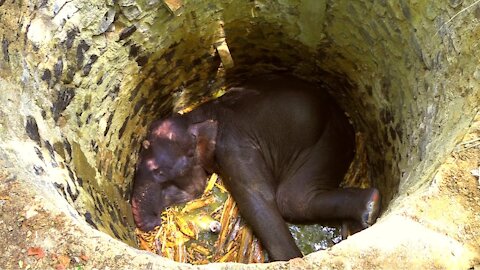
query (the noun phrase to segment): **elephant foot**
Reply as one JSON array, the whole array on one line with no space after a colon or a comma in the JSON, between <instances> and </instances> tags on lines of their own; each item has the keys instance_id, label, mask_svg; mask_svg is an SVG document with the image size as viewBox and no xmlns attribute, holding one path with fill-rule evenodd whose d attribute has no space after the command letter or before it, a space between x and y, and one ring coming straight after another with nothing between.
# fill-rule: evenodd
<instances>
[{"instance_id":1,"label":"elephant foot","mask_svg":"<svg viewBox=\"0 0 480 270\"><path fill-rule=\"evenodd\" d=\"M373 225L378 217L380 210L380 194L378 190L372 187L371 192L371 193L367 202L365 206L366 206L364 211L361 216L361 222L364 228L371 227L369 226Z\"/></svg>"},{"instance_id":2,"label":"elephant foot","mask_svg":"<svg viewBox=\"0 0 480 270\"><path fill-rule=\"evenodd\" d=\"M363 230L373 225L378 217L380 208L380 195L377 189L373 188L371 189L363 190L370 193L366 195L368 199L365 204L365 208L360 216L360 220L343 220L341 228L341 233L342 239L346 239L347 237Z\"/></svg>"}]
</instances>

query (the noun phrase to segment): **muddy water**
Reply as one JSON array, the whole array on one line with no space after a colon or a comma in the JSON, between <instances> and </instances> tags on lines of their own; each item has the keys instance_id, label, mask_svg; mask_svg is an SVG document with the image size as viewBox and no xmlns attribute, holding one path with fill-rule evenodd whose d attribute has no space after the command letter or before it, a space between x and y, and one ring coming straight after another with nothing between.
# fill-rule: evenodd
<instances>
[{"instance_id":1,"label":"muddy water","mask_svg":"<svg viewBox=\"0 0 480 270\"><path fill-rule=\"evenodd\" d=\"M323 226L319 224L309 225L300 225L290 224L289 228L298 246L304 255L317 251L326 249L338 243L342 240L340 231L338 228L334 227Z\"/></svg>"}]
</instances>

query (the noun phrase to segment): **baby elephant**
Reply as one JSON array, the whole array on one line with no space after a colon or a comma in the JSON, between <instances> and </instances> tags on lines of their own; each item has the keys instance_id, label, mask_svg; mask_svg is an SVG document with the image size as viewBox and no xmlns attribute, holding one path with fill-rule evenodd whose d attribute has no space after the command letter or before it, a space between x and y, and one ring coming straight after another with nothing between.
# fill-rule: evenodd
<instances>
[{"instance_id":1,"label":"baby elephant","mask_svg":"<svg viewBox=\"0 0 480 270\"><path fill-rule=\"evenodd\" d=\"M184 115L175 115L152 123L139 155L132 196L132 209L136 225L146 232L161 223L161 213L165 207L191 200L201 195L205 187L208 173L217 172L239 207L241 215L251 227L272 260L288 260L302 255L288 229L286 221L293 223L318 223L324 221L344 221L349 224L353 224L357 231L368 227L374 223L379 213L380 197L377 189L338 188L353 157L355 146L353 129L345 115L328 94L312 84L290 76L275 76L271 75L248 80L240 87L230 89L224 96L204 104Z\"/></svg>"}]
</instances>

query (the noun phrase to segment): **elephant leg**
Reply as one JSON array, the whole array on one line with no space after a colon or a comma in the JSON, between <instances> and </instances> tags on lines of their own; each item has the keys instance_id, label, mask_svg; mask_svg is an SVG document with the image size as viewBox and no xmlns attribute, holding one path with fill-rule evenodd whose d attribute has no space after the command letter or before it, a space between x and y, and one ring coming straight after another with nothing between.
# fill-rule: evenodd
<instances>
[{"instance_id":1,"label":"elephant leg","mask_svg":"<svg viewBox=\"0 0 480 270\"><path fill-rule=\"evenodd\" d=\"M318 142L305 156L304 160L300 160L298 165L294 167L299 168L280 183L276 194L278 207L285 219L291 222L306 223L317 223L323 221L342 221L349 220L354 223L358 222L364 229L373 224L378 216L380 204L380 196L378 190L374 188L365 189L355 188L337 188L341 182L350 162L350 158L346 155L340 155L338 150L334 148L335 145L324 140Z\"/></svg>"},{"instance_id":2,"label":"elephant leg","mask_svg":"<svg viewBox=\"0 0 480 270\"><path fill-rule=\"evenodd\" d=\"M295 223L316 223L324 221L339 221L352 220L352 224L358 222L364 228L368 227L374 223L379 213L380 197L378 192L375 188L365 189L350 188L342 189L320 190L312 188L306 190L298 186L281 185L277 193L277 202L282 215L287 221Z\"/></svg>"},{"instance_id":3,"label":"elephant leg","mask_svg":"<svg viewBox=\"0 0 480 270\"><path fill-rule=\"evenodd\" d=\"M298 257L302 257L302 253L298 248L277 206L275 198L275 186L273 177L270 171L266 167L265 163L261 156L256 149L247 147L243 148L239 147L235 147L217 155L217 161L220 165L222 178L227 188L230 192L237 203L242 216L250 226L255 234L260 240L267 251L271 260L287 260Z\"/></svg>"}]
</instances>

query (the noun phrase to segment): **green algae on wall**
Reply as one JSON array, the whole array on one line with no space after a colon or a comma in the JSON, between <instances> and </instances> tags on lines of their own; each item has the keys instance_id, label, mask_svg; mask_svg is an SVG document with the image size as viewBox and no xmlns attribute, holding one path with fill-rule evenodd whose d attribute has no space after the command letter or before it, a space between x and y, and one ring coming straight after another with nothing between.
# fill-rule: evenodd
<instances>
[{"instance_id":1,"label":"green algae on wall","mask_svg":"<svg viewBox=\"0 0 480 270\"><path fill-rule=\"evenodd\" d=\"M11 170L49 191L58 192L77 215L97 229L129 243L133 243L132 222L128 200L138 148L149 122L210 95L225 81L225 74L234 78L271 70L289 71L325 84L351 117L356 129L366 134L371 180L382 190L385 208L391 199L430 181L432 174L478 110L479 90L479 8L474 1L315 1L311 0L253 1L178 1L180 7L173 7L162 1L73 1L9 2L0 3L0 105L0 134ZM221 41L227 44L235 66L225 72L215 46ZM11 147L25 141L23 148Z\"/></svg>"}]
</instances>

